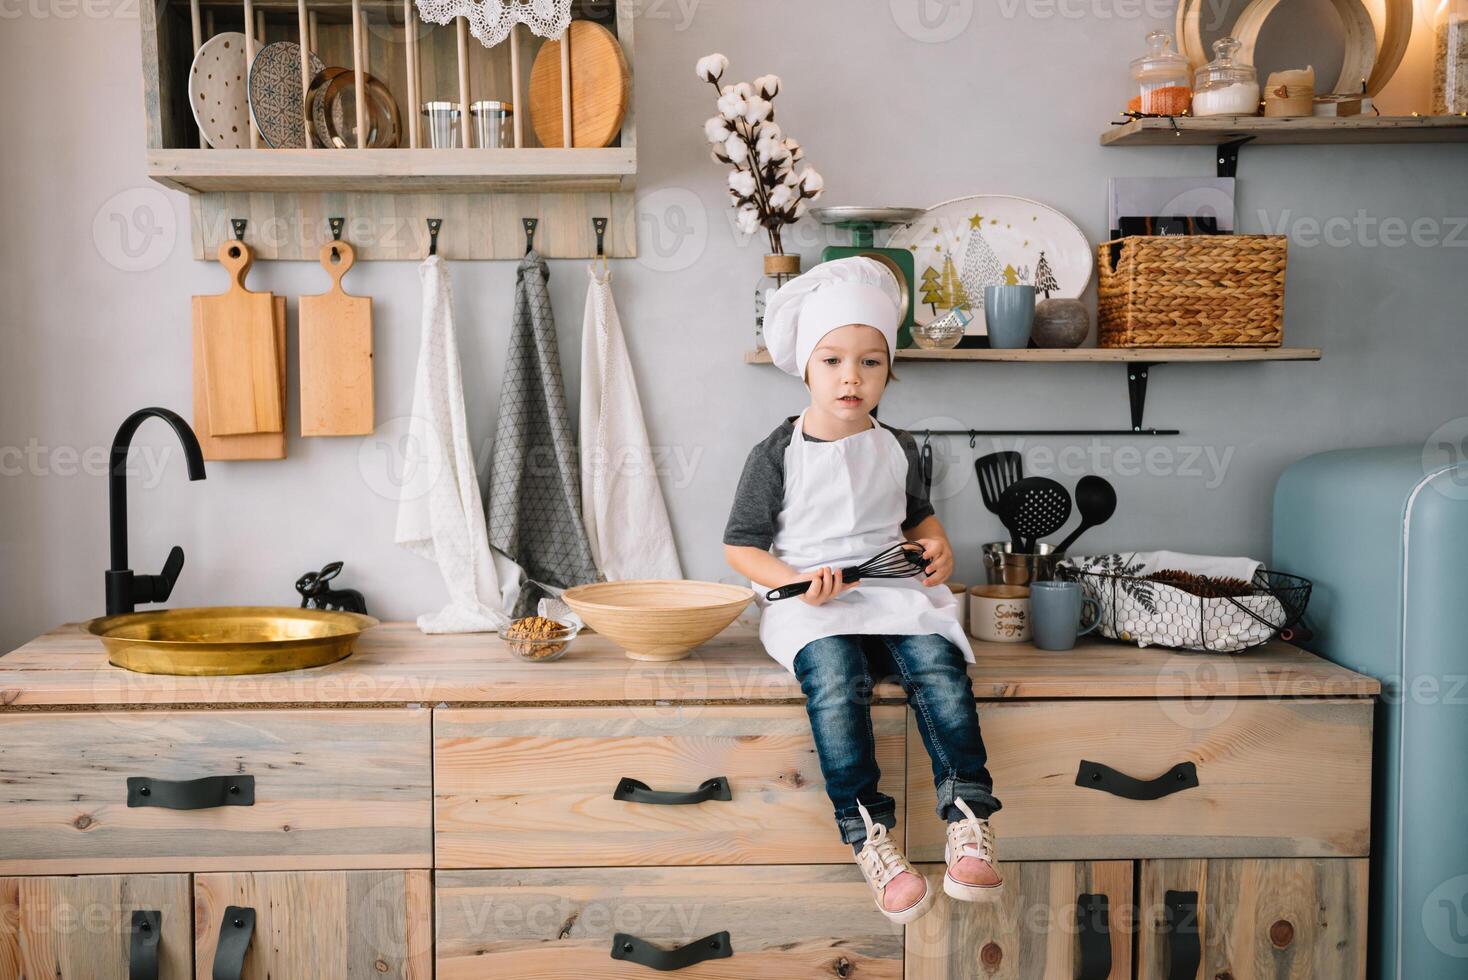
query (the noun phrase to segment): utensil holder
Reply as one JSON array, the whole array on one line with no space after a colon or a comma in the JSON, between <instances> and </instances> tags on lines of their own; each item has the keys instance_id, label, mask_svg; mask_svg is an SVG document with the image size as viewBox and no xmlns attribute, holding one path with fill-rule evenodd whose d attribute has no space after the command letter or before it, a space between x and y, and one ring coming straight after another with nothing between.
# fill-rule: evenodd
<instances>
[{"instance_id":1,"label":"utensil holder","mask_svg":"<svg viewBox=\"0 0 1468 980\"><path fill-rule=\"evenodd\" d=\"M985 543L982 547L983 564L988 583L994 585L1028 586L1032 581L1044 581L1056 578L1056 564L1065 557L1063 552L1056 551L1053 546L1042 542L1037 544L1037 553L1014 552L1010 541Z\"/></svg>"}]
</instances>

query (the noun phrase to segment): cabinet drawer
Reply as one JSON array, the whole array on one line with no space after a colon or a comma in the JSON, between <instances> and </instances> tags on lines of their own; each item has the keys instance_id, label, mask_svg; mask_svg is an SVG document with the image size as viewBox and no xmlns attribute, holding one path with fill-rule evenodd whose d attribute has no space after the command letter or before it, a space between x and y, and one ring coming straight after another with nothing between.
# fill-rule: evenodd
<instances>
[{"instance_id":1,"label":"cabinet drawer","mask_svg":"<svg viewBox=\"0 0 1468 980\"><path fill-rule=\"evenodd\" d=\"M213 873L194 876L196 920L195 959L198 977L218 976L214 969L225 965L242 968L236 975L243 980L355 980L360 977L387 980L428 980L432 977L430 872L420 870L281 873Z\"/></svg>"},{"instance_id":2,"label":"cabinet drawer","mask_svg":"<svg viewBox=\"0 0 1468 980\"><path fill-rule=\"evenodd\" d=\"M1207 702L1109 700L1041 702L980 702L979 714L996 794L1004 806L992 819L1001 860L1065 860L1187 856L1360 856L1368 854L1372 705L1369 701L1243 699ZM909 731L908 802L910 859L941 862L945 829L935 813L935 794L918 731ZM1154 799L1125 798L1126 778L1159 782L1142 786L1140 795L1164 794Z\"/></svg>"},{"instance_id":3,"label":"cabinet drawer","mask_svg":"<svg viewBox=\"0 0 1468 980\"><path fill-rule=\"evenodd\" d=\"M940 890L934 908L907 928L905 980L948 980L952 978L1002 977L1011 980L1073 980L1078 976L1102 980L1130 980L1134 923L1132 861L1104 862L1005 862L1000 866L1006 882L995 901L973 903L950 900L940 889L946 867L942 863L916 866Z\"/></svg>"},{"instance_id":4,"label":"cabinet drawer","mask_svg":"<svg viewBox=\"0 0 1468 980\"><path fill-rule=\"evenodd\" d=\"M685 706L677 707L594 707L439 710L434 716L436 866L444 868L850 862L852 849L840 840L804 706ZM904 753L904 707L876 706L872 712L879 765L890 777L882 789L901 802ZM698 792L707 780L724 777L729 799L706 798L718 791ZM647 793L683 794L684 802L648 802ZM646 786L625 799L629 779Z\"/></svg>"},{"instance_id":5,"label":"cabinet drawer","mask_svg":"<svg viewBox=\"0 0 1468 980\"><path fill-rule=\"evenodd\" d=\"M1137 976L1142 980L1165 980L1226 977L1236 980L1364 980L1366 973L1368 859L1174 859L1142 862L1139 882L1142 917Z\"/></svg>"},{"instance_id":6,"label":"cabinet drawer","mask_svg":"<svg viewBox=\"0 0 1468 980\"><path fill-rule=\"evenodd\" d=\"M147 711L0 715L0 873L232 870L431 866L431 735L427 709L331 711ZM198 809L173 809L158 805L180 794L211 805ZM224 777L212 793L181 789L177 782ZM130 799L129 779L139 776L152 781L147 798L136 786Z\"/></svg>"},{"instance_id":7,"label":"cabinet drawer","mask_svg":"<svg viewBox=\"0 0 1468 980\"><path fill-rule=\"evenodd\" d=\"M129 980L131 955L149 956L141 947L150 946L158 980L188 980L192 975L192 904L187 874L18 877L0 878L0 978L84 978L88 980ZM149 913L144 930L134 920L134 912Z\"/></svg>"},{"instance_id":8,"label":"cabinet drawer","mask_svg":"<svg viewBox=\"0 0 1468 980\"><path fill-rule=\"evenodd\" d=\"M436 873L437 980L481 980L486 977L546 980L569 977L644 978L658 974L636 959L612 958L614 939L619 950L677 949L694 944L689 957L709 956L673 974L707 980L745 980L762 977L797 980L838 977L902 980L902 927L888 922L878 911L855 864L838 865L777 865L757 867L717 867L529 869L513 871L446 871Z\"/></svg>"}]
</instances>

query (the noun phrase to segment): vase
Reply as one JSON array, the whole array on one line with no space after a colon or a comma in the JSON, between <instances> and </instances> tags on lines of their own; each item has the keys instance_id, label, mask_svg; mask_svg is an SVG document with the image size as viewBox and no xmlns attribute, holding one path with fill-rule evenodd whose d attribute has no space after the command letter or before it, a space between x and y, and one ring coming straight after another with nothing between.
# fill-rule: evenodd
<instances>
[{"instance_id":1,"label":"vase","mask_svg":"<svg viewBox=\"0 0 1468 980\"><path fill-rule=\"evenodd\" d=\"M1036 347L1051 349L1080 347L1090 333L1090 316L1084 303L1077 299L1069 298L1051 298L1037 302L1032 331L1032 337Z\"/></svg>"},{"instance_id":2,"label":"vase","mask_svg":"<svg viewBox=\"0 0 1468 980\"><path fill-rule=\"evenodd\" d=\"M1021 349L1029 346L1035 310L1035 287L1027 284L988 285L984 291L984 302L986 325L991 347L998 349Z\"/></svg>"},{"instance_id":3,"label":"vase","mask_svg":"<svg viewBox=\"0 0 1468 980\"><path fill-rule=\"evenodd\" d=\"M766 254L763 261L763 275L757 283L755 293L755 345L757 350L763 350L766 346L763 334L764 314L769 301L780 287L800 275L800 255Z\"/></svg>"}]
</instances>

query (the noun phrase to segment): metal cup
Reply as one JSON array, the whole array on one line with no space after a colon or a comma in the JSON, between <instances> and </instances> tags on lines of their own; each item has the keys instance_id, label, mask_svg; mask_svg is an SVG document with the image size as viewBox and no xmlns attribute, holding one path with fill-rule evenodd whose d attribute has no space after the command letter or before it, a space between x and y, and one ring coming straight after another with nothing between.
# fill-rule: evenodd
<instances>
[{"instance_id":1,"label":"metal cup","mask_svg":"<svg viewBox=\"0 0 1468 980\"><path fill-rule=\"evenodd\" d=\"M1056 551L1053 545L1040 542L1036 544L1037 553L1015 553L1009 540L983 544L982 549L983 563L988 582L995 585L1028 586L1031 582L1054 579L1056 564L1065 557L1064 553Z\"/></svg>"},{"instance_id":2,"label":"metal cup","mask_svg":"<svg viewBox=\"0 0 1468 980\"><path fill-rule=\"evenodd\" d=\"M423 103L422 111L427 120L431 148L452 148L459 144L457 134L460 111L456 103L444 101L436 101Z\"/></svg>"},{"instance_id":3,"label":"metal cup","mask_svg":"<svg viewBox=\"0 0 1468 980\"><path fill-rule=\"evenodd\" d=\"M507 132L508 124L513 114L512 103L489 100L481 100L472 104L470 111L475 130L476 146L483 148L499 148L507 145Z\"/></svg>"}]
</instances>

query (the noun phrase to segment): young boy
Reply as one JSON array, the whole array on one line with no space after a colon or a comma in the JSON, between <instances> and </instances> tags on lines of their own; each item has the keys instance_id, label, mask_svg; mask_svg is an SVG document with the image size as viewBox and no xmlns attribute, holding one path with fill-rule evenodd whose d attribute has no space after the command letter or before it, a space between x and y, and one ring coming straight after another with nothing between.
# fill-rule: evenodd
<instances>
[{"instance_id":1,"label":"young boy","mask_svg":"<svg viewBox=\"0 0 1468 980\"><path fill-rule=\"evenodd\" d=\"M880 792L870 707L875 680L895 676L906 694L932 762L940 817L948 822L944 892L962 901L994 899L1001 885L988 818L1001 804L994 795L966 664L975 661L946 582L954 565L949 541L926 496L913 437L872 419L889 377L899 318L900 293L893 274L873 259L857 257L826 263L786 284L772 298L765 317L765 339L776 366L806 381L811 403L799 416L788 419L749 454L724 535L726 561L754 584L762 611L760 637L768 653L800 679L825 783L843 840L850 842L880 911L896 923L912 922L930 908L936 894L887 834L896 822L895 800ZM840 571L905 540L921 548L925 572L921 577L843 582ZM768 602L763 592L781 585L809 580L810 590L797 598Z\"/></svg>"}]
</instances>

